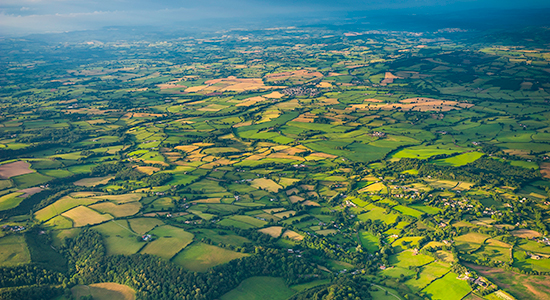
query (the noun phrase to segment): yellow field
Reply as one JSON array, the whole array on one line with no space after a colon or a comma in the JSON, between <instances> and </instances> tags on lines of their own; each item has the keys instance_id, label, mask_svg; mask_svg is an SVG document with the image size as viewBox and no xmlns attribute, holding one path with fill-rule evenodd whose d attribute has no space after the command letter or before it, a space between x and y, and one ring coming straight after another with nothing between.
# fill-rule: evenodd
<instances>
[{"instance_id":1,"label":"yellow field","mask_svg":"<svg viewBox=\"0 0 550 300\"><path fill-rule=\"evenodd\" d=\"M289 238L293 240L300 241L304 239L305 238L301 235L293 231L289 230L288 230L284 232L283 237Z\"/></svg>"},{"instance_id":2,"label":"yellow field","mask_svg":"<svg viewBox=\"0 0 550 300\"><path fill-rule=\"evenodd\" d=\"M382 79L381 85L385 85L393 83L394 79L401 79L403 78L394 75L390 72L385 72L385 77L383 81Z\"/></svg>"},{"instance_id":3,"label":"yellow field","mask_svg":"<svg viewBox=\"0 0 550 300\"><path fill-rule=\"evenodd\" d=\"M520 229L510 232L513 236L514 236L522 238L528 238L528 239L536 237L540 237L541 235L539 232L527 229Z\"/></svg>"},{"instance_id":4,"label":"yellow field","mask_svg":"<svg viewBox=\"0 0 550 300\"><path fill-rule=\"evenodd\" d=\"M283 97L284 95L285 97L285 95L279 92L275 91L276 92L273 92L269 94L263 95L263 97L268 98L279 99Z\"/></svg>"},{"instance_id":5,"label":"yellow field","mask_svg":"<svg viewBox=\"0 0 550 300\"><path fill-rule=\"evenodd\" d=\"M114 202L118 204L123 204L125 203L138 201L142 199L143 194L139 193L130 193L132 194L111 195L106 195L94 197L94 198L102 200L106 200Z\"/></svg>"},{"instance_id":6,"label":"yellow field","mask_svg":"<svg viewBox=\"0 0 550 300\"><path fill-rule=\"evenodd\" d=\"M142 207L140 202L132 202L118 205L111 202L103 202L89 206L89 208L93 209L102 213L106 213L110 214L115 217L123 217L135 215Z\"/></svg>"},{"instance_id":7,"label":"yellow field","mask_svg":"<svg viewBox=\"0 0 550 300\"><path fill-rule=\"evenodd\" d=\"M209 198L205 199L202 199L191 201L191 203L220 203L221 198Z\"/></svg>"},{"instance_id":8,"label":"yellow field","mask_svg":"<svg viewBox=\"0 0 550 300\"><path fill-rule=\"evenodd\" d=\"M83 206L79 206L72 209L62 214L64 216L72 220L74 227L79 227L101 223L110 220L114 218L110 215L106 214L101 214L89 208Z\"/></svg>"},{"instance_id":9,"label":"yellow field","mask_svg":"<svg viewBox=\"0 0 550 300\"><path fill-rule=\"evenodd\" d=\"M485 241L485 243L491 246L501 247L506 248L510 248L511 246L510 244L494 239L489 239Z\"/></svg>"},{"instance_id":10,"label":"yellow field","mask_svg":"<svg viewBox=\"0 0 550 300\"><path fill-rule=\"evenodd\" d=\"M114 176L105 176L105 177L85 178L74 182L74 185L81 186L89 187L93 187L99 185L107 184L110 180L114 178Z\"/></svg>"},{"instance_id":11,"label":"yellow field","mask_svg":"<svg viewBox=\"0 0 550 300\"><path fill-rule=\"evenodd\" d=\"M280 212L285 210L285 208L270 208L268 209L264 209L263 211L269 214L271 214L271 212Z\"/></svg>"},{"instance_id":12,"label":"yellow field","mask_svg":"<svg viewBox=\"0 0 550 300\"><path fill-rule=\"evenodd\" d=\"M286 186L291 185L298 181L299 181L299 179L287 178L282 177L279 181L279 184L286 187Z\"/></svg>"},{"instance_id":13,"label":"yellow field","mask_svg":"<svg viewBox=\"0 0 550 300\"><path fill-rule=\"evenodd\" d=\"M251 184L251 186L255 187L256 188L261 188L275 193L282 189L282 186L281 186L272 180L270 179L262 178L258 178L254 180L253 180Z\"/></svg>"},{"instance_id":14,"label":"yellow field","mask_svg":"<svg viewBox=\"0 0 550 300\"><path fill-rule=\"evenodd\" d=\"M305 113L300 115L291 121L297 122L308 123L313 123L316 117L316 115L308 113Z\"/></svg>"},{"instance_id":15,"label":"yellow field","mask_svg":"<svg viewBox=\"0 0 550 300\"><path fill-rule=\"evenodd\" d=\"M438 247L444 247L445 245L444 243L436 241L430 241L430 242L424 245L422 249L426 249Z\"/></svg>"},{"instance_id":16,"label":"yellow field","mask_svg":"<svg viewBox=\"0 0 550 300\"><path fill-rule=\"evenodd\" d=\"M384 190L388 189L387 188L384 184L380 183L374 183L358 191L361 193L368 192L378 192Z\"/></svg>"},{"instance_id":17,"label":"yellow field","mask_svg":"<svg viewBox=\"0 0 550 300\"><path fill-rule=\"evenodd\" d=\"M487 235L476 233L470 232L472 233L467 233L467 234L456 237L455 240L458 241L470 243L476 243L480 244L482 243L490 237Z\"/></svg>"},{"instance_id":18,"label":"yellow field","mask_svg":"<svg viewBox=\"0 0 550 300\"><path fill-rule=\"evenodd\" d=\"M328 82L323 81L321 82L318 84L317 83L317 87L324 88L328 88L332 87L332 84Z\"/></svg>"},{"instance_id":19,"label":"yellow field","mask_svg":"<svg viewBox=\"0 0 550 300\"><path fill-rule=\"evenodd\" d=\"M339 157L337 156L325 153L317 152L309 155L308 157L316 157L324 159L333 159Z\"/></svg>"},{"instance_id":20,"label":"yellow field","mask_svg":"<svg viewBox=\"0 0 550 300\"><path fill-rule=\"evenodd\" d=\"M68 210L81 205L89 205L94 203L100 201L99 199L91 198L74 198L67 196L65 196L52 204L36 212L34 216L37 220L42 221L46 221Z\"/></svg>"},{"instance_id":21,"label":"yellow field","mask_svg":"<svg viewBox=\"0 0 550 300\"><path fill-rule=\"evenodd\" d=\"M183 146L176 146L175 149L180 150L187 152L191 152L199 148L198 146L192 145L185 145Z\"/></svg>"},{"instance_id":22,"label":"yellow field","mask_svg":"<svg viewBox=\"0 0 550 300\"><path fill-rule=\"evenodd\" d=\"M127 286L115 283L108 282L110 283L102 283L92 284L88 286L82 285L78 285L72 288L71 292L75 299L79 299L86 296L92 296L94 300L135 300L136 298L134 290Z\"/></svg>"},{"instance_id":23,"label":"yellow field","mask_svg":"<svg viewBox=\"0 0 550 300\"><path fill-rule=\"evenodd\" d=\"M267 100L267 99L261 96L255 96L257 97L253 97L245 99L241 102L236 105L237 106L251 106L257 103L262 102Z\"/></svg>"},{"instance_id":24,"label":"yellow field","mask_svg":"<svg viewBox=\"0 0 550 300\"><path fill-rule=\"evenodd\" d=\"M283 230L283 227L281 226L271 226L273 227L269 227L258 230L258 231L276 238L280 237Z\"/></svg>"},{"instance_id":25,"label":"yellow field","mask_svg":"<svg viewBox=\"0 0 550 300\"><path fill-rule=\"evenodd\" d=\"M278 213L275 213L274 216L275 216L282 219L282 218L287 217L287 218L294 215L297 212L292 210L291 210L289 211L282 212Z\"/></svg>"},{"instance_id":26,"label":"yellow field","mask_svg":"<svg viewBox=\"0 0 550 300\"><path fill-rule=\"evenodd\" d=\"M146 166L136 166L136 169L141 172L148 175L151 175L156 172L160 171L160 169L156 167Z\"/></svg>"},{"instance_id":27,"label":"yellow field","mask_svg":"<svg viewBox=\"0 0 550 300\"><path fill-rule=\"evenodd\" d=\"M305 159L301 157L297 156L289 155L285 153L277 152L279 153L274 153L267 156L268 158L279 159L289 159L299 161L305 161Z\"/></svg>"},{"instance_id":28,"label":"yellow field","mask_svg":"<svg viewBox=\"0 0 550 300\"><path fill-rule=\"evenodd\" d=\"M75 192L70 194L70 196L74 198L84 198L98 196L102 195L104 193L96 192Z\"/></svg>"},{"instance_id":29,"label":"yellow field","mask_svg":"<svg viewBox=\"0 0 550 300\"><path fill-rule=\"evenodd\" d=\"M292 203L296 203L299 202L304 201L304 198L296 195L292 195L294 196L290 196L289 198Z\"/></svg>"}]
</instances>

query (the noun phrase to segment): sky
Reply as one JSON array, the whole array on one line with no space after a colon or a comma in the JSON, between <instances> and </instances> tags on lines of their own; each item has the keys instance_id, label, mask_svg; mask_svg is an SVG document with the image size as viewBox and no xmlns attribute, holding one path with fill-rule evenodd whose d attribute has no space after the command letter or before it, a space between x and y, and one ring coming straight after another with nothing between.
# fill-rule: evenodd
<instances>
[{"instance_id":1,"label":"sky","mask_svg":"<svg viewBox=\"0 0 550 300\"><path fill-rule=\"evenodd\" d=\"M36 33L44 33L99 29L110 26L190 26L196 21L222 23L226 21L245 21L249 19L260 19L265 17L285 19L287 17L309 17L344 16L348 13L357 11L408 10L412 13L417 11L422 12L447 11L471 9L513 9L550 8L550 1L546 0L394 0L365 0L361 1L343 0L278 0L274 1L258 0L158 0L154 1L148 0L0 0L0 36L12 36Z\"/></svg>"}]
</instances>

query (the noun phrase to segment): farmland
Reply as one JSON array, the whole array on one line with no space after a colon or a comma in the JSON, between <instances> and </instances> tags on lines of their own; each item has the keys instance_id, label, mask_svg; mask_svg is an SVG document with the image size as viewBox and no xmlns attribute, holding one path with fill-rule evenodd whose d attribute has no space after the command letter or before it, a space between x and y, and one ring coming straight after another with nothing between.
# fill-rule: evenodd
<instances>
[{"instance_id":1,"label":"farmland","mask_svg":"<svg viewBox=\"0 0 550 300\"><path fill-rule=\"evenodd\" d=\"M231 261L231 260L247 256L247 254L238 253L214 246L200 243L198 244L194 244L188 247L176 256L173 261L177 264L181 264L185 268L191 271L198 272L203 272L212 267L221 264Z\"/></svg>"},{"instance_id":2,"label":"farmland","mask_svg":"<svg viewBox=\"0 0 550 300\"><path fill-rule=\"evenodd\" d=\"M293 290L286 286L282 278L262 277L253 277L244 281L235 289L226 294L221 297L222 300L237 299L237 300L256 299L260 299L281 300L286 299L294 294Z\"/></svg>"},{"instance_id":3,"label":"farmland","mask_svg":"<svg viewBox=\"0 0 550 300\"><path fill-rule=\"evenodd\" d=\"M71 292L74 297L78 299L90 295L95 299L100 300L135 300L135 291L128 287L120 284L112 283L107 283L102 283L92 284L87 286L81 285L76 286L71 289Z\"/></svg>"},{"instance_id":4,"label":"farmland","mask_svg":"<svg viewBox=\"0 0 550 300\"><path fill-rule=\"evenodd\" d=\"M277 28L272 30L232 31L186 39L168 38L165 43L140 40L54 44L3 41L0 74L0 260L3 278L0 294L10 290L47 290L59 300L91 296L95 299L319 299L328 294L381 299L489 299L507 294L518 299L540 299L549 288L550 262L550 133L550 53L534 28L521 33L534 38L524 46L514 46L514 37L497 44L493 38L465 31L428 31L420 35L397 31L363 33L341 29ZM58 257L69 262L61 271Z\"/></svg>"}]
</instances>

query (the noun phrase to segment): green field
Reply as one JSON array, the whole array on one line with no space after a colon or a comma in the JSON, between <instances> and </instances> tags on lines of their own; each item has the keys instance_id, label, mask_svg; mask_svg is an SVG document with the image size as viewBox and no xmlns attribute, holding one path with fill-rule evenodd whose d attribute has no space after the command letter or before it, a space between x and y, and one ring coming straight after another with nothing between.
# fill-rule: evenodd
<instances>
[{"instance_id":1,"label":"green field","mask_svg":"<svg viewBox=\"0 0 550 300\"><path fill-rule=\"evenodd\" d=\"M379 239L375 236L368 232L360 232L358 234L363 247L369 252L373 253L379 250L380 245L379 244Z\"/></svg>"},{"instance_id":2,"label":"green field","mask_svg":"<svg viewBox=\"0 0 550 300\"><path fill-rule=\"evenodd\" d=\"M359 215L358 214L358 219L362 221L369 220L379 220L387 224L391 224L395 222L398 216L397 214L392 213L386 214L385 209L378 207L373 207L369 212Z\"/></svg>"},{"instance_id":3,"label":"green field","mask_svg":"<svg viewBox=\"0 0 550 300\"><path fill-rule=\"evenodd\" d=\"M482 157L484 154L480 152L469 152L461 154L458 155L443 159L437 160L436 159L435 164L439 165L448 166L452 166L456 167L465 165L474 161Z\"/></svg>"},{"instance_id":4,"label":"green field","mask_svg":"<svg viewBox=\"0 0 550 300\"><path fill-rule=\"evenodd\" d=\"M73 226L73 221L63 216L59 215L51 219L44 223L44 226L48 228L59 230L60 229L65 229L72 228Z\"/></svg>"},{"instance_id":5,"label":"green field","mask_svg":"<svg viewBox=\"0 0 550 300\"><path fill-rule=\"evenodd\" d=\"M472 290L466 281L457 279L458 275L452 272L450 272L442 278L435 281L425 288L426 289L421 290L431 297L431 299L461 299L465 296Z\"/></svg>"},{"instance_id":6,"label":"green field","mask_svg":"<svg viewBox=\"0 0 550 300\"><path fill-rule=\"evenodd\" d=\"M222 296L220 300L250 300L254 299L277 300L285 300L292 296L295 292L285 284L283 278L267 277L253 277L245 280L236 288Z\"/></svg>"},{"instance_id":7,"label":"green field","mask_svg":"<svg viewBox=\"0 0 550 300\"><path fill-rule=\"evenodd\" d=\"M130 255L138 252L145 244L145 242L138 241L139 235L131 231L125 220L118 220L116 221L112 221L92 227L95 230L101 233L103 238L104 243L107 250L107 255L115 255L119 254Z\"/></svg>"},{"instance_id":8,"label":"green field","mask_svg":"<svg viewBox=\"0 0 550 300\"><path fill-rule=\"evenodd\" d=\"M2 190L12 187L12 184L10 180L0 180L0 190Z\"/></svg>"},{"instance_id":9,"label":"green field","mask_svg":"<svg viewBox=\"0 0 550 300\"><path fill-rule=\"evenodd\" d=\"M128 221L131 229L138 234L142 235L146 233L157 226L165 225L164 224L161 220L154 218L134 218L129 220Z\"/></svg>"},{"instance_id":10,"label":"green field","mask_svg":"<svg viewBox=\"0 0 550 300\"><path fill-rule=\"evenodd\" d=\"M92 204L99 201L98 199L90 198L73 198L69 196L65 196L54 203L36 212L34 215L35 218L40 221L47 221L55 216L60 214L75 207L82 205L87 205Z\"/></svg>"},{"instance_id":11,"label":"green field","mask_svg":"<svg viewBox=\"0 0 550 300\"><path fill-rule=\"evenodd\" d=\"M189 270L195 272L206 272L209 268L226 263L232 260L247 256L248 254L236 252L215 246L202 243L193 243L173 258L173 262L180 265Z\"/></svg>"},{"instance_id":12,"label":"green field","mask_svg":"<svg viewBox=\"0 0 550 300\"><path fill-rule=\"evenodd\" d=\"M15 234L0 238L0 266L5 267L11 267L20 265L30 263L31 259L29 251L27 245L23 236L19 234Z\"/></svg>"},{"instance_id":13,"label":"green field","mask_svg":"<svg viewBox=\"0 0 550 300\"><path fill-rule=\"evenodd\" d=\"M15 192L17 193L13 193L5 195L0 197L0 211L10 209L18 206L24 199L25 198L19 196L23 195L23 193L19 193Z\"/></svg>"},{"instance_id":14,"label":"green field","mask_svg":"<svg viewBox=\"0 0 550 300\"><path fill-rule=\"evenodd\" d=\"M36 172L34 173L26 174L18 176L11 178L17 187L21 189L37 186L41 184L45 183L54 178L49 176L47 176Z\"/></svg>"},{"instance_id":15,"label":"green field","mask_svg":"<svg viewBox=\"0 0 550 300\"><path fill-rule=\"evenodd\" d=\"M459 152L463 152L466 150L456 147L450 147L440 145L442 146L417 146L404 149L398 152L393 155L394 158L408 158L427 159L431 157L436 155L447 154L453 154Z\"/></svg>"},{"instance_id":16,"label":"green field","mask_svg":"<svg viewBox=\"0 0 550 300\"><path fill-rule=\"evenodd\" d=\"M182 229L168 225L157 227L148 234L159 237L146 245L139 253L153 254L165 259L169 259L171 258L192 242L194 235L185 231Z\"/></svg>"},{"instance_id":17,"label":"green field","mask_svg":"<svg viewBox=\"0 0 550 300\"><path fill-rule=\"evenodd\" d=\"M390 255L389 261L391 265L393 265L404 268L407 268L411 266L421 266L429 263L434 260L432 257L421 254L414 255L413 250L407 250L391 256Z\"/></svg>"},{"instance_id":18,"label":"green field","mask_svg":"<svg viewBox=\"0 0 550 300\"><path fill-rule=\"evenodd\" d=\"M434 281L442 277L449 272L450 268L449 264L438 262L434 262L427 265L423 266L418 279L413 278L405 282L405 284L415 291L420 291Z\"/></svg>"}]
</instances>

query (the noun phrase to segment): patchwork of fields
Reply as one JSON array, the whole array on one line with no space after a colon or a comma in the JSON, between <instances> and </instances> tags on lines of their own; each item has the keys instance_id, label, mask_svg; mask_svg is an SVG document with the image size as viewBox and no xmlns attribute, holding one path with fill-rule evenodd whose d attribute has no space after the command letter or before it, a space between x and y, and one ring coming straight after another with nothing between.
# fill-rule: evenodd
<instances>
[{"instance_id":1,"label":"patchwork of fields","mask_svg":"<svg viewBox=\"0 0 550 300\"><path fill-rule=\"evenodd\" d=\"M223 39L211 41L207 50L186 40L164 45L137 45L128 52L150 54L151 59L74 59L70 69L55 70L54 62L29 61L0 72L11 87L0 86L0 263L4 273L31 266L45 277L29 276L29 283L1 283L0 293L14 286L37 286L41 277L49 288L64 285L69 288L56 300L91 296L95 299L173 298L159 286L147 289L154 275L170 271L171 288L191 299L199 294L207 299L307 299L344 291L350 295L372 295L374 299L519 299L541 296L536 290L548 291L550 270L550 180L549 51L464 42L472 51L452 46L437 32L429 40L400 33L368 35L360 39L334 32L334 50L317 40L326 36L313 30L307 39L289 37L274 29L273 46L263 48L243 41L237 47ZM105 282L93 283L86 276L100 269L88 267L96 259L111 262ZM504 279L505 272L538 276L526 289ZM132 260L146 260L148 270L123 269ZM156 57L155 46L186 58ZM126 58L117 43L98 46ZM95 231L103 248L85 243ZM18 79L12 76L24 69L33 77ZM193 290L182 283L200 277ZM258 39L272 39L259 33Z\"/></svg>"}]
</instances>

